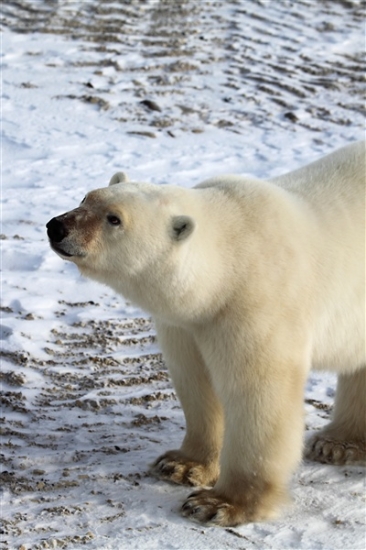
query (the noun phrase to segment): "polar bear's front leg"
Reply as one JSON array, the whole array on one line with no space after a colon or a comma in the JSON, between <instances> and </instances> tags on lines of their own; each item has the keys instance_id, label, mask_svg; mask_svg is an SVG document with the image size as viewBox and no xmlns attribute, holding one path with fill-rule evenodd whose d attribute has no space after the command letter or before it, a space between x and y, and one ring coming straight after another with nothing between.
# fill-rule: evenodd
<instances>
[{"instance_id":1,"label":"polar bear's front leg","mask_svg":"<svg viewBox=\"0 0 366 550\"><path fill-rule=\"evenodd\" d=\"M158 321L157 325L158 339L176 391L184 412L186 421L186 434L180 449L166 452L155 461L151 468L151 473L162 479L175 483L193 486L206 486L213 485L217 479L219 472L219 455L222 444L223 422L222 407L213 389L207 369L198 350L193 337L184 330L164 324Z\"/></svg>"},{"instance_id":2,"label":"polar bear's front leg","mask_svg":"<svg viewBox=\"0 0 366 550\"><path fill-rule=\"evenodd\" d=\"M232 341L226 330L226 340L212 338L210 342L220 342L223 349L207 350L207 355L211 357L210 369L216 392L223 404L225 423L225 431L220 463L220 475L213 489L204 489L190 495L181 508L184 515L201 522L225 526L233 526L242 523L267 519L275 517L283 504L288 501L287 488L292 473L301 459L303 428L303 389L307 369L306 360L302 365L298 354L292 357L287 355L291 342L284 349L284 355L278 354L276 348L270 350L270 342L264 347L249 344L245 339Z\"/></svg>"}]
</instances>

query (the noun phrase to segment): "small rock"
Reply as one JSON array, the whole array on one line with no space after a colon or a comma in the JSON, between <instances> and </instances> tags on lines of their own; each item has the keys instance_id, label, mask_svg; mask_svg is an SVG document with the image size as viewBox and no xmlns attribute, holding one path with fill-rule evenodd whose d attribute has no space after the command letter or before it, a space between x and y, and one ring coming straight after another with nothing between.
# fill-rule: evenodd
<instances>
[{"instance_id":1,"label":"small rock","mask_svg":"<svg viewBox=\"0 0 366 550\"><path fill-rule=\"evenodd\" d=\"M31 313L27 313L29 314L25 315L24 319L27 320L35 320L35 316Z\"/></svg>"},{"instance_id":2,"label":"small rock","mask_svg":"<svg viewBox=\"0 0 366 550\"><path fill-rule=\"evenodd\" d=\"M298 117L292 112L286 112L284 115L284 117L288 119L292 122L294 122L294 123L298 121Z\"/></svg>"},{"instance_id":3,"label":"small rock","mask_svg":"<svg viewBox=\"0 0 366 550\"><path fill-rule=\"evenodd\" d=\"M154 111L158 111L161 112L161 109L157 103L151 100L148 99L140 101L140 103L149 109Z\"/></svg>"},{"instance_id":4,"label":"small rock","mask_svg":"<svg viewBox=\"0 0 366 550\"><path fill-rule=\"evenodd\" d=\"M152 132L146 131L128 131L127 134L133 135L137 135L152 138L156 138L156 134Z\"/></svg>"}]
</instances>

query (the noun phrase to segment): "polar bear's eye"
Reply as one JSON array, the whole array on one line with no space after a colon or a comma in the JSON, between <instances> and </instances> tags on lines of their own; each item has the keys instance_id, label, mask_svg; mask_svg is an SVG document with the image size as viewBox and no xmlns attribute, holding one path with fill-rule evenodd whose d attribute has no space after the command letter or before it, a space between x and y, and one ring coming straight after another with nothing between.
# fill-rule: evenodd
<instances>
[{"instance_id":1,"label":"polar bear's eye","mask_svg":"<svg viewBox=\"0 0 366 550\"><path fill-rule=\"evenodd\" d=\"M109 224L115 226L117 226L121 224L121 221L117 216L113 215L108 215L107 218Z\"/></svg>"}]
</instances>

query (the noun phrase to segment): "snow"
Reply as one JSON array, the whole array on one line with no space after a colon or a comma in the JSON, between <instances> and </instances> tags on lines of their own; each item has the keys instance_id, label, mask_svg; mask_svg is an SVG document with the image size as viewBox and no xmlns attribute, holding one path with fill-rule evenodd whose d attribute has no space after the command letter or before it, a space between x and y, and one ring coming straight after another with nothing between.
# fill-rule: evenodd
<instances>
[{"instance_id":1,"label":"snow","mask_svg":"<svg viewBox=\"0 0 366 550\"><path fill-rule=\"evenodd\" d=\"M3 523L0 548L31 550L46 548L223 550L228 549L337 549L360 550L365 548L365 480L363 468L327 466L303 461L292 481L293 502L279 520L225 529L203 526L182 518L178 510L189 490L148 477L148 466L162 451L179 446L184 432L184 418L161 358L153 327L147 315L107 288L82 278L73 265L62 261L49 249L44 226L50 218L76 206L88 190L106 185L114 172L124 170L132 179L191 186L212 175L232 172L268 177L296 168L362 136L364 120L363 13L361 2L243 0L171 3L131 0L125 3L72 0L61 2L26 1L2 3L2 211L1 246L2 272L1 337L2 345L2 473L1 514ZM305 394L306 437L328 421L335 391L335 377L325 373L310 375ZM161 110L156 112L139 103L147 99L155 101Z\"/></svg>"}]
</instances>

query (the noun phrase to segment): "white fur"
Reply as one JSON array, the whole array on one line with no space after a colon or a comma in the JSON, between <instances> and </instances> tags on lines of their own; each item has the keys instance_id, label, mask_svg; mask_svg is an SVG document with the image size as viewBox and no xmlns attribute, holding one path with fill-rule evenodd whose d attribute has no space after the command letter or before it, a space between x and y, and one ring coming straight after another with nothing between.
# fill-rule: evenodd
<instances>
[{"instance_id":1,"label":"white fur","mask_svg":"<svg viewBox=\"0 0 366 550\"><path fill-rule=\"evenodd\" d=\"M156 321L159 340L186 417L187 432L181 449L162 456L154 466L155 473L173 481L197 485L217 483L212 490L200 492L187 500L183 507L184 514L200 520L229 525L273 516L284 498L287 484L301 457L303 430L303 387L310 368L328 369L341 373L333 422L313 442L309 452L310 457L330 462L365 461L366 380L365 361L365 151L364 143L355 143L301 169L269 181L263 181L232 175L210 179L193 189L130 183L118 173L111 179L111 187L91 192L76 212L85 216L85 227L72 221L76 211L64 216L70 232L62 246L65 252L79 254L71 258L84 274L107 284L151 313ZM172 222L178 215L192 222L190 234L180 240L174 238ZM112 228L104 219L110 213L120 216L122 224Z\"/></svg>"}]
</instances>

